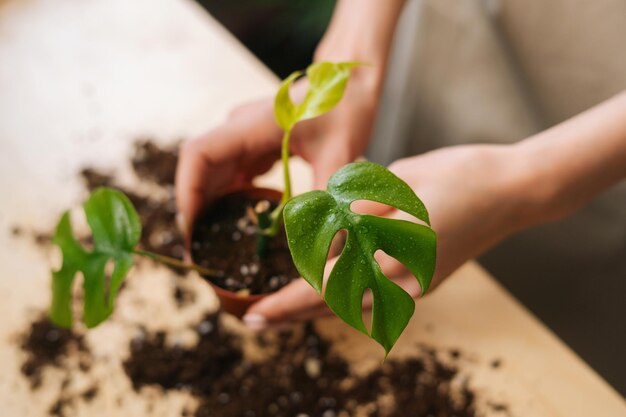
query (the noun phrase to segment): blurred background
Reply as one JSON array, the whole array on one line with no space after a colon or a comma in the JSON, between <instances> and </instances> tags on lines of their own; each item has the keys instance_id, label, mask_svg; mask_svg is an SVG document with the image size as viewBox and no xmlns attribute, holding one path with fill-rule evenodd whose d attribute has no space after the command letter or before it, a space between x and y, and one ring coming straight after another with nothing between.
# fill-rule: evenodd
<instances>
[{"instance_id":1,"label":"blurred background","mask_svg":"<svg viewBox=\"0 0 626 417\"><path fill-rule=\"evenodd\" d=\"M201 4L277 75L283 79L296 69L306 68L311 61L314 51L328 24L335 4L335 0L263 0L237 0L233 1L207 0L197 0Z\"/></svg>"}]
</instances>

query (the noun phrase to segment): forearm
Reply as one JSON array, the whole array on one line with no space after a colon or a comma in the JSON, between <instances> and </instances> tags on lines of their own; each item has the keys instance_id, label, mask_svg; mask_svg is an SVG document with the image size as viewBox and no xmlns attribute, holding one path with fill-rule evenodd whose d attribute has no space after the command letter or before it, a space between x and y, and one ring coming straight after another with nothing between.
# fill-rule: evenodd
<instances>
[{"instance_id":1,"label":"forearm","mask_svg":"<svg viewBox=\"0 0 626 417\"><path fill-rule=\"evenodd\" d=\"M377 72L384 74L387 60L396 25L406 0L339 0L328 29L316 51L315 60L319 61L323 60L334 61L356 60L365 62L372 65Z\"/></svg>"},{"instance_id":2,"label":"forearm","mask_svg":"<svg viewBox=\"0 0 626 417\"><path fill-rule=\"evenodd\" d=\"M591 200L596 195L626 177L626 91L573 118L524 141L515 146L522 156L527 174L524 186L527 190L519 190L529 194L535 222L549 221L565 216Z\"/></svg>"}]
</instances>

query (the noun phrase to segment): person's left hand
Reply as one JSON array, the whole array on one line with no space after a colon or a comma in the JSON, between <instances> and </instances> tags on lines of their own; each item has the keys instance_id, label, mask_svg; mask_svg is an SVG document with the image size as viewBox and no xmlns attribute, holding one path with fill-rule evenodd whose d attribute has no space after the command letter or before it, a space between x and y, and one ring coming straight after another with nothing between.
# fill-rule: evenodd
<instances>
[{"instance_id":1,"label":"person's left hand","mask_svg":"<svg viewBox=\"0 0 626 417\"><path fill-rule=\"evenodd\" d=\"M396 161L388 168L410 185L428 209L433 229L437 232L437 265L431 288L435 287L466 261L475 257L508 235L533 223L536 219L538 211L536 207L542 199L540 187L528 187L528 181L523 153L515 146L479 145L469 145L442 149L421 155ZM323 299L301 278L253 305L244 317L244 322L253 330L261 330L269 326L278 326L331 314ZM383 271L415 298L421 294L418 282L401 263L387 256L376 256ZM390 207L373 204L363 204L357 211L414 221L411 216ZM371 308L371 299L364 298L363 309ZM329 261L332 266L336 258Z\"/></svg>"}]
</instances>

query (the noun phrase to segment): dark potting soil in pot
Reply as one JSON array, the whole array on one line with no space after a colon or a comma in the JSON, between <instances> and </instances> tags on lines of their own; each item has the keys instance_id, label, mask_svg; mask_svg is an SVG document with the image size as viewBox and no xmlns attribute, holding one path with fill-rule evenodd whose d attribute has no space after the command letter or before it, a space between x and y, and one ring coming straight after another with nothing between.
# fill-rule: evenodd
<instances>
[{"instance_id":1,"label":"dark potting soil in pot","mask_svg":"<svg viewBox=\"0 0 626 417\"><path fill-rule=\"evenodd\" d=\"M236 193L224 197L216 201L211 208L203 213L198 219L192 235L191 254L195 262L204 267L216 270L220 273L220 277L207 277L213 284L234 292L245 291L252 295L272 292L284 286L299 275L291 259L284 228L276 237L269 239L266 256L261 260L256 252L257 240L254 225L246 213L249 207L254 207L261 199L250 197L242 193Z\"/></svg>"}]
</instances>

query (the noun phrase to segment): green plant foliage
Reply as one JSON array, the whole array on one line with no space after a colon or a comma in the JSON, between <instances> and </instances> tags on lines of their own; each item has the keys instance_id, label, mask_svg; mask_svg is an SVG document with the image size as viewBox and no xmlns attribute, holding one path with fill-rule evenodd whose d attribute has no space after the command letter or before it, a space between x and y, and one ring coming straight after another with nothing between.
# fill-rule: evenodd
<instances>
[{"instance_id":1,"label":"green plant foliage","mask_svg":"<svg viewBox=\"0 0 626 417\"><path fill-rule=\"evenodd\" d=\"M84 308L83 319L87 327L94 327L107 318L112 312L116 295L123 280L133 263L133 250L141 236L141 226L138 215L128 198L119 191L106 188L100 188L92 193L83 206L86 218L93 235L93 250L88 250L74 237L69 212L65 212L59 221L53 241L61 250L63 259L61 269L53 272L51 318L55 324L65 327L72 327L72 286L77 273L83 273ZM106 276L106 264L113 261L113 268L110 277Z\"/></svg>"},{"instance_id":2,"label":"green plant foliage","mask_svg":"<svg viewBox=\"0 0 626 417\"><path fill-rule=\"evenodd\" d=\"M290 99L289 90L293 83L303 74L299 71L292 73L280 86L275 99L275 116L279 125L285 132L289 132L297 122L317 117L331 110L341 99L345 90L351 69L362 64L357 62L345 62L339 63L321 62L310 65L307 69L306 73L309 83L308 91L301 103L296 104Z\"/></svg>"},{"instance_id":3,"label":"green plant foliage","mask_svg":"<svg viewBox=\"0 0 626 417\"><path fill-rule=\"evenodd\" d=\"M427 210L409 186L383 166L368 161L346 165L334 174L329 181L326 191L312 191L293 198L285 205L284 216L289 247L298 270L318 293L322 293L323 273L332 239L339 230L347 230L348 234L345 246L328 279L324 295L325 301L336 314L350 325L375 339L388 353L406 326L414 311L414 299L384 275L374 257L375 252L379 249L403 263L418 280L424 294L427 290L435 270L436 244L436 234L430 227L412 222L355 213L350 208L351 203L357 200L369 200L390 205L415 217L428 225L429 221ZM362 300L364 292L368 288L372 291L373 302L371 333L362 321Z\"/></svg>"},{"instance_id":4,"label":"green plant foliage","mask_svg":"<svg viewBox=\"0 0 626 417\"><path fill-rule=\"evenodd\" d=\"M350 74L351 69L362 64L358 62L342 62L338 63L324 62L310 64L306 71L308 79L308 90L303 100L297 104L292 101L289 92L292 85L303 73L299 71L294 72L282 82L277 92L274 103L275 120L284 132L281 149L281 155L284 177L284 191L280 204L272 213L270 226L261 231L261 235L270 236L275 236L280 227L284 205L292 198L289 162L289 151L291 131L297 122L317 117L329 111L338 104L343 96Z\"/></svg>"}]
</instances>

